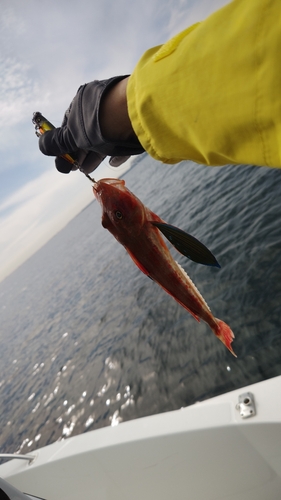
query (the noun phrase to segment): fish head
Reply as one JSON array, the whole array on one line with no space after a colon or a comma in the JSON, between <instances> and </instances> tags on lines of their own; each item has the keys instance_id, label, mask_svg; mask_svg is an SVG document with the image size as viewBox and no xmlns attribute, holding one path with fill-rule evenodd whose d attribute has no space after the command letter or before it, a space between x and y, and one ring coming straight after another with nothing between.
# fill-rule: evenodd
<instances>
[{"instance_id":1,"label":"fish head","mask_svg":"<svg viewBox=\"0 0 281 500\"><path fill-rule=\"evenodd\" d=\"M93 187L94 194L102 208L102 225L112 233L116 238L122 234L129 234L133 227L135 232L136 230L141 227L145 219L146 209L140 200L126 188L124 180L107 178L96 181Z\"/></svg>"}]
</instances>

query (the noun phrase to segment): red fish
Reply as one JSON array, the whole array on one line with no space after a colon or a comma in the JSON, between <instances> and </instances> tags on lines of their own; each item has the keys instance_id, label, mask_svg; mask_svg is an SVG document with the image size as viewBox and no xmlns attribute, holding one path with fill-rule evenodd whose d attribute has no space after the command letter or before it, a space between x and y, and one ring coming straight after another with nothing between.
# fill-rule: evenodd
<instances>
[{"instance_id":1,"label":"red fish","mask_svg":"<svg viewBox=\"0 0 281 500\"><path fill-rule=\"evenodd\" d=\"M185 271L172 257L160 233L163 232L179 251L197 262L212 265L218 265L217 261L208 249L196 239L179 229L169 225L149 209L131 192L126 188L124 180L116 179L104 179L94 182L93 191L102 208L102 225L111 232L118 242L122 244L141 271L157 283L181 305L191 313L197 321L201 319L207 323L215 334L224 344L235 357L235 354L231 346L234 335L229 326L221 320L214 317L209 307Z\"/></svg>"}]
</instances>

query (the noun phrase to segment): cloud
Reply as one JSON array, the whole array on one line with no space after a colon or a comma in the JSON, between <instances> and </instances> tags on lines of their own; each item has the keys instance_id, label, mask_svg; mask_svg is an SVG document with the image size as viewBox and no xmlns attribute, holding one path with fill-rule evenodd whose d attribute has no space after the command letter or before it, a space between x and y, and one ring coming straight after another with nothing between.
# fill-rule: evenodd
<instances>
[{"instance_id":1,"label":"cloud","mask_svg":"<svg viewBox=\"0 0 281 500\"><path fill-rule=\"evenodd\" d=\"M38 100L41 93L39 82L35 80L30 67L26 62L19 60L18 58L0 58L0 102L1 106L0 127L14 126L17 123L21 121L26 111L26 104L31 101ZM51 94L49 90L47 94Z\"/></svg>"},{"instance_id":2,"label":"cloud","mask_svg":"<svg viewBox=\"0 0 281 500\"><path fill-rule=\"evenodd\" d=\"M170 7L170 15L169 22L167 26L167 30L170 34L174 35L180 31L195 23L203 20L207 18L212 13L228 3L229 3L229 0L217 0L213 1L207 0L191 0L187 2L186 0L176 0L176 8Z\"/></svg>"}]
</instances>

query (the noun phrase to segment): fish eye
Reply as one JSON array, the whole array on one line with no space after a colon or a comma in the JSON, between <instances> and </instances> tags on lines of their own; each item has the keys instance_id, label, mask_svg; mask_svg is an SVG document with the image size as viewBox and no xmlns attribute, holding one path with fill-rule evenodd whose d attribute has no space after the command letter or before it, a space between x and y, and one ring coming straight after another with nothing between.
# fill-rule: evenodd
<instances>
[{"instance_id":1,"label":"fish eye","mask_svg":"<svg viewBox=\"0 0 281 500\"><path fill-rule=\"evenodd\" d=\"M117 210L116 212L115 210L115 216L118 217L116 218L120 220L124 217L123 216L121 212Z\"/></svg>"}]
</instances>

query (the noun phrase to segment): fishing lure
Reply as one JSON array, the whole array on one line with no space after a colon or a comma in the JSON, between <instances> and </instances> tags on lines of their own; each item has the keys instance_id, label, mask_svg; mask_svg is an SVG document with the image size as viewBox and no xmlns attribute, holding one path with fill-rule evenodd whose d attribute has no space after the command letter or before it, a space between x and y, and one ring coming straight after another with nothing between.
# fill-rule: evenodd
<instances>
[{"instance_id":1,"label":"fishing lure","mask_svg":"<svg viewBox=\"0 0 281 500\"><path fill-rule=\"evenodd\" d=\"M39 111L33 113L32 123L35 125L35 134L39 137L45 133L46 132L51 130L55 128L53 124L44 117ZM67 153L60 156L77 168L80 168L80 166L76 160L69 154L67 154Z\"/></svg>"}]
</instances>

